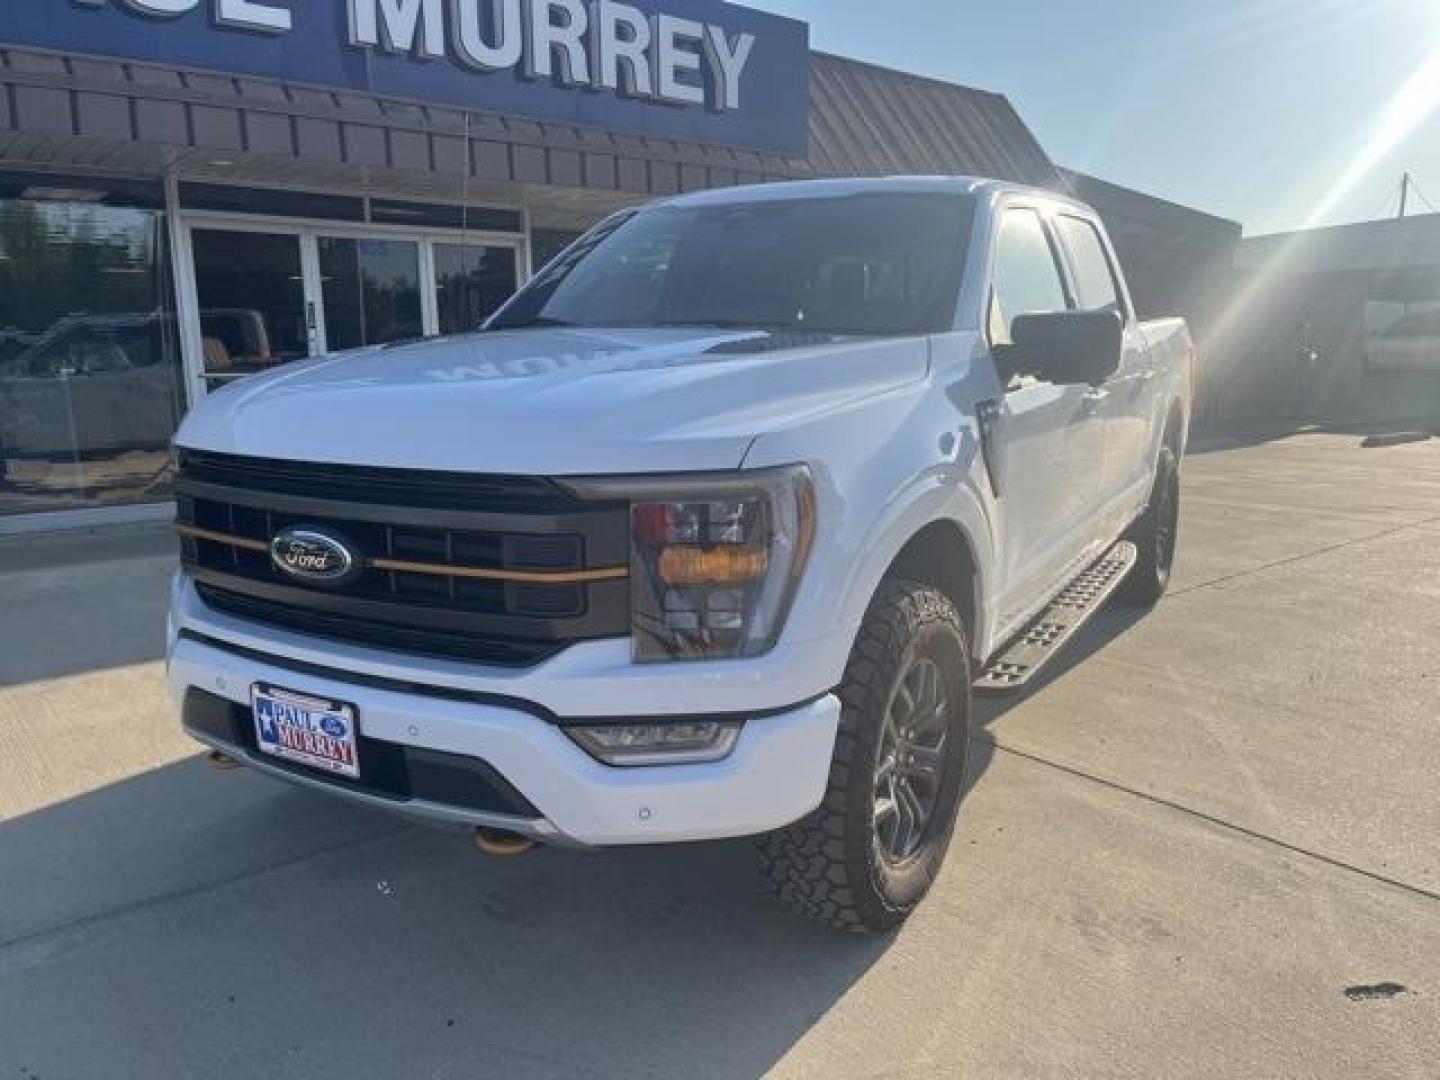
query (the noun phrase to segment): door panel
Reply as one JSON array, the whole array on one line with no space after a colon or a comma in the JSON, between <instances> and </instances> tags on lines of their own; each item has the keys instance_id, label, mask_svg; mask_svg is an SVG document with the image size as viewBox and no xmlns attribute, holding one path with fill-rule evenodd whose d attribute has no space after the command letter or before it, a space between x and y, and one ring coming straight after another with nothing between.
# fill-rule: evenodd
<instances>
[{"instance_id":1,"label":"door panel","mask_svg":"<svg viewBox=\"0 0 1440 1080\"><path fill-rule=\"evenodd\" d=\"M1108 411L1107 422L1111 432L1110 439L1112 495L1119 496L1149 475L1153 463L1149 460L1154 397L1157 384L1153 362L1139 329L1132 323L1126 332L1124 356L1119 370L1109 386L1114 400Z\"/></svg>"},{"instance_id":2,"label":"door panel","mask_svg":"<svg viewBox=\"0 0 1440 1080\"><path fill-rule=\"evenodd\" d=\"M1002 212L993 261L988 331L1002 383L1007 385L1001 415L1000 443L1003 448L1001 501L1005 531L1005 579L1002 623L1016 618L1057 591L1074 565L1093 543L1090 527L1106 453L1104 419L1108 396L1083 385L1054 384L1009 369L1013 319L1023 314L1066 310L1074 305L1064 285L1058 248L1039 210L1013 205Z\"/></svg>"},{"instance_id":3,"label":"door panel","mask_svg":"<svg viewBox=\"0 0 1440 1080\"><path fill-rule=\"evenodd\" d=\"M1046 599L1063 584L1068 571L1091 539L1082 532L1079 514L1088 507L1096 458L1103 454L1103 434L1086 386L1053 384L1031 380L1005 394L1000 441L1004 448L1001 486L1005 517L1005 579L1008 585L1002 620L1017 617L1035 601Z\"/></svg>"}]
</instances>

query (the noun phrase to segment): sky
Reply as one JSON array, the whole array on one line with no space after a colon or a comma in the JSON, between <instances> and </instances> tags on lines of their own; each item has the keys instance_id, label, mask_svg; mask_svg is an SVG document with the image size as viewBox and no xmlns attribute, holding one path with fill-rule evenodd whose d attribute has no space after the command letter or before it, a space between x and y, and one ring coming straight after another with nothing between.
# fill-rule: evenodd
<instances>
[{"instance_id":1,"label":"sky","mask_svg":"<svg viewBox=\"0 0 1440 1080\"><path fill-rule=\"evenodd\" d=\"M1440 0L887 0L741 0L748 5L808 21L813 47L1005 94L1056 163L1242 222L1248 235L1395 215L1402 172L1410 171L1419 194L1411 195L1410 212L1426 212L1426 198L1440 210Z\"/></svg>"}]
</instances>

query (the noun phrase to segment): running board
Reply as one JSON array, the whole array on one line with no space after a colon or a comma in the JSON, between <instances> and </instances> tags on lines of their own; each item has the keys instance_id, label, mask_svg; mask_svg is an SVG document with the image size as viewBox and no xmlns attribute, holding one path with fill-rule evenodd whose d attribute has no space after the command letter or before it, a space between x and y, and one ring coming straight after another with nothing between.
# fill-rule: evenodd
<instances>
[{"instance_id":1,"label":"running board","mask_svg":"<svg viewBox=\"0 0 1440 1080\"><path fill-rule=\"evenodd\" d=\"M1134 544L1121 540L1079 575L1019 634L991 661L973 684L975 692L993 694L1013 691L1024 687L1087 621L1098 612L1117 589L1137 560L1137 550Z\"/></svg>"}]
</instances>

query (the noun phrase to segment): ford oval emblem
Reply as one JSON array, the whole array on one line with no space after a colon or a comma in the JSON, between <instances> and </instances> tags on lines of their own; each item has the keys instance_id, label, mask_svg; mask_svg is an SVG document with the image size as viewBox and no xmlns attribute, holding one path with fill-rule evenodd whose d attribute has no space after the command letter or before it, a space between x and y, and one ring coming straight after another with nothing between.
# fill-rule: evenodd
<instances>
[{"instance_id":1,"label":"ford oval emblem","mask_svg":"<svg viewBox=\"0 0 1440 1080\"><path fill-rule=\"evenodd\" d=\"M362 568L360 560L348 543L336 535L315 527L296 526L283 529L274 536L270 545L271 561L283 573L303 582L335 586L344 584L358 576Z\"/></svg>"},{"instance_id":2,"label":"ford oval emblem","mask_svg":"<svg viewBox=\"0 0 1440 1080\"><path fill-rule=\"evenodd\" d=\"M331 715L324 715L320 722L321 729L328 735L338 739L343 739L347 737L348 731L346 724L341 718Z\"/></svg>"}]
</instances>

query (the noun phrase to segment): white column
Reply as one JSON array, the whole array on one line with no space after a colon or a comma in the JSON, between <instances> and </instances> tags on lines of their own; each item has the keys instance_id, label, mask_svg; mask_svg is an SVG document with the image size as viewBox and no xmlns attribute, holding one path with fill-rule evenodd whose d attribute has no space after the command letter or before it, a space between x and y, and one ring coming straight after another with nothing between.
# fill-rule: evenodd
<instances>
[{"instance_id":1,"label":"white column","mask_svg":"<svg viewBox=\"0 0 1440 1080\"><path fill-rule=\"evenodd\" d=\"M178 328L188 405L192 407L205 397L203 342L193 254L189 230L182 220L178 176L172 168L166 175L164 182L165 210L172 264Z\"/></svg>"}]
</instances>

